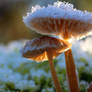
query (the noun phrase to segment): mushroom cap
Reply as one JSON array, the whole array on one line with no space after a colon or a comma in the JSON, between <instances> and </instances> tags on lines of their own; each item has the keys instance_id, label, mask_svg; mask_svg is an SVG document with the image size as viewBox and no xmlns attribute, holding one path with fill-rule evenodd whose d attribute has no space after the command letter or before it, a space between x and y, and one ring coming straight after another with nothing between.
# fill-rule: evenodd
<instances>
[{"instance_id":1,"label":"mushroom cap","mask_svg":"<svg viewBox=\"0 0 92 92\"><path fill-rule=\"evenodd\" d=\"M47 7L42 7L42 9L39 5L38 9L34 9L35 10L31 12L33 13L30 13L26 16L24 18L24 20L23 20L26 25L30 28L34 30L39 33L49 35L61 35L62 38L67 39L74 38L78 38L82 37L86 35L88 35L88 34L92 29L92 13L85 11L81 11L74 8L73 9L73 5L68 3L62 2L56 2L58 3L54 3L54 6L50 5ZM35 7L37 8L37 6Z\"/></svg>"},{"instance_id":2,"label":"mushroom cap","mask_svg":"<svg viewBox=\"0 0 92 92\"><path fill-rule=\"evenodd\" d=\"M35 61L39 62L44 61L48 59L47 55L47 51L49 50L53 51L53 56L52 54L53 58L54 58L60 54L61 53L67 50L71 47L71 46L72 45L67 42L53 37L43 36L44 37L36 38L27 42L22 51L22 55L26 58L28 58Z\"/></svg>"}]
</instances>

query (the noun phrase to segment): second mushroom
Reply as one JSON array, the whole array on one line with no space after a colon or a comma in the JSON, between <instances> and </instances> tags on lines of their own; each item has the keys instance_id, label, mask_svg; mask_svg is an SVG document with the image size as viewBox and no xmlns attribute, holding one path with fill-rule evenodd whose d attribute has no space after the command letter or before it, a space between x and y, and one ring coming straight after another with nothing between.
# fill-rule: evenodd
<instances>
[{"instance_id":1,"label":"second mushroom","mask_svg":"<svg viewBox=\"0 0 92 92\"><path fill-rule=\"evenodd\" d=\"M40 62L47 60L49 61L50 68L53 80L55 85L56 91L57 92L62 92L62 90L56 74L56 72L54 68L53 59L61 53L67 50L71 47L71 44L68 43L64 41L60 40L56 38L45 36L42 37L33 39L33 40L27 42L27 43L23 49L22 54L25 58L28 58L35 61Z\"/></svg>"}]
</instances>

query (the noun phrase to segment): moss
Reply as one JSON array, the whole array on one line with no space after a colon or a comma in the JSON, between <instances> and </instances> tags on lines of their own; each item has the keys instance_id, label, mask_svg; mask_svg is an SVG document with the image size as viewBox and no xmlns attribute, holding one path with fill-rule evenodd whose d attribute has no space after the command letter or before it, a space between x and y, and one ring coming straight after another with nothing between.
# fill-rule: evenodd
<instances>
[{"instance_id":1,"label":"moss","mask_svg":"<svg viewBox=\"0 0 92 92\"><path fill-rule=\"evenodd\" d=\"M86 67L87 65L88 67L88 61L83 57L81 57L77 60L84 63Z\"/></svg>"},{"instance_id":2,"label":"moss","mask_svg":"<svg viewBox=\"0 0 92 92\"><path fill-rule=\"evenodd\" d=\"M88 82L88 83L92 82L92 73L86 72L84 71L80 73L80 80L83 80Z\"/></svg>"},{"instance_id":3,"label":"moss","mask_svg":"<svg viewBox=\"0 0 92 92\"><path fill-rule=\"evenodd\" d=\"M30 72L30 70L31 66L25 63L23 63L17 68L13 70L16 72L18 72L22 74L23 75L24 75Z\"/></svg>"}]
</instances>

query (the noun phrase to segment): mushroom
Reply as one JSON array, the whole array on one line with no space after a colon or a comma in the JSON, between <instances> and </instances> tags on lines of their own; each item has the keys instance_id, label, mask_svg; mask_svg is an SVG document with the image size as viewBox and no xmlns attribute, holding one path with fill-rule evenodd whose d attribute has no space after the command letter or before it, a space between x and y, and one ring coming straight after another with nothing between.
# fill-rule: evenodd
<instances>
[{"instance_id":1,"label":"mushroom","mask_svg":"<svg viewBox=\"0 0 92 92\"><path fill-rule=\"evenodd\" d=\"M79 39L88 35L90 35L92 28L92 14L91 12L83 11L78 10L73 7L73 5L65 2L58 2L54 3L54 5L50 5L47 7L42 7L42 8L39 6L33 7L32 12L33 13L28 13L27 16L24 17L24 20L23 20L26 25L30 28L41 34L48 35L55 35L59 36L62 40L67 41L69 42L70 40L75 39ZM80 92L79 86L78 84L78 80L76 72L76 68L74 63L73 54L72 56L72 51L70 48L69 50L65 52L66 66L66 68L68 80L70 91L71 92Z\"/></svg>"},{"instance_id":2,"label":"mushroom","mask_svg":"<svg viewBox=\"0 0 92 92\"><path fill-rule=\"evenodd\" d=\"M51 72L54 83L55 84L56 92L62 92L62 90L60 86L60 84L57 77L56 72L54 68L54 65L52 61L53 61L53 59L61 53L65 51L71 47L71 44L68 43L64 41L53 37L43 36L44 37L36 38L27 42L23 49L22 54L25 58L28 58L35 61L40 62L45 61L43 60L48 60L49 62Z\"/></svg>"},{"instance_id":3,"label":"mushroom","mask_svg":"<svg viewBox=\"0 0 92 92\"><path fill-rule=\"evenodd\" d=\"M56 35L61 37L62 39L67 40L74 38L79 39L85 36L90 34L92 29L92 14L91 12L76 10L78 9L73 8L73 5L68 3L62 2L57 2L55 3L53 4L55 5L50 5L47 7L43 7L41 8L40 6L36 6L31 9L33 9L32 13L27 13L27 16L25 16L24 15L23 20L26 25L27 26L32 29L41 34L48 35Z\"/></svg>"}]
</instances>

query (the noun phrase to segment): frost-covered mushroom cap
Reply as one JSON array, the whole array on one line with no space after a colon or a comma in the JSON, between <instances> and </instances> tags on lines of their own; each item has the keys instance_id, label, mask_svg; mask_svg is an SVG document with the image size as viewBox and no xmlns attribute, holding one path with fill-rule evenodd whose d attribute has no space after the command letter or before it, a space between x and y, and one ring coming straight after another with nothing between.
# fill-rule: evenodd
<instances>
[{"instance_id":1,"label":"frost-covered mushroom cap","mask_svg":"<svg viewBox=\"0 0 92 92\"><path fill-rule=\"evenodd\" d=\"M45 53L49 50L53 51L53 58L54 58L60 54L61 53L67 50L71 47L71 44L68 43L59 39L53 37L43 36L44 37L36 38L27 42L22 51L22 55L26 58L28 58L34 60L38 62L42 61L47 60L47 53Z\"/></svg>"},{"instance_id":2,"label":"frost-covered mushroom cap","mask_svg":"<svg viewBox=\"0 0 92 92\"><path fill-rule=\"evenodd\" d=\"M42 7L38 6L32 7L32 12L27 14L27 16L23 17L23 20L26 25L30 28L34 30L39 33L49 35L61 35L61 37L65 39L65 38L69 39L67 38L73 38L71 37L78 38L86 35L91 31L92 27L92 14L91 12L76 10L78 9L73 8L73 5L65 2L57 2L55 3L53 4L55 5L48 5L48 7Z\"/></svg>"}]
</instances>

